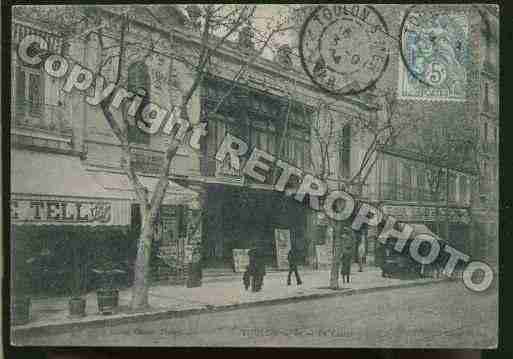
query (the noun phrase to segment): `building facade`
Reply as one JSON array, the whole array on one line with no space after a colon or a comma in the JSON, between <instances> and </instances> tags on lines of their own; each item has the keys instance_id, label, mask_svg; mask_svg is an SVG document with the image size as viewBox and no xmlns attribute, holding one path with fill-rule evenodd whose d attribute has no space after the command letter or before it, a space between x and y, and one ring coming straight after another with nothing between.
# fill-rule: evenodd
<instances>
[{"instance_id":1,"label":"building facade","mask_svg":"<svg viewBox=\"0 0 513 359\"><path fill-rule=\"evenodd\" d=\"M270 182L261 185L213 158L226 132L246 140L250 146L269 151L308 173L324 175L334 187L350 175L353 152L349 126L331 129L345 139L345 145L330 154L331 170L319 170L319 144L323 136L321 127L312 130L311 122L317 112L319 100L334 101L311 84L303 73L297 60L285 62L278 56L273 59L258 58L242 76L216 113L211 114L232 83L242 60L240 42L226 44L213 58L213 70L193 96L189 111L192 123L208 122L208 135L202 140L200 152L182 145L171 165L168 189L160 212L155 236L152 263L155 279L184 279L188 251L200 249L203 266L231 268L233 264L233 250L258 245L264 248L270 265L276 265L275 230L289 230L292 243L300 252L306 263L314 263L314 245L322 243L317 216L295 200L274 191ZM14 246L26 257L41 255L48 264L42 282L58 283L71 266L85 266L84 271L110 265L122 266L126 274L125 282L130 283L140 222L136 196L121 166L121 147L99 107L87 104L84 97L93 93L62 91L66 79L50 77L40 66L28 66L18 58L17 45L28 34L43 36L53 47L49 50L90 69L96 69L108 55L101 53L103 47L114 47L122 8L99 7L95 10L108 25L103 28L103 45L96 31L89 31L91 23L74 30L79 36L68 36L65 26L52 25L52 8L17 7L13 13L11 152L11 217ZM129 55L121 70L128 90L146 89L152 101L170 110L179 94L177 82L190 83L191 77L184 65L171 55L179 49L197 46L198 34L172 6L163 8L172 24L164 28L140 13L132 19L127 37L130 41L143 43L146 36L160 36L164 39L148 52L143 46ZM164 158L164 152L169 140L165 135L147 135L135 128L128 127L133 152L132 165L151 194ZM365 116L369 106L360 97L340 103L337 122L344 123L346 118ZM103 74L108 81L113 81L117 72L116 61L103 63ZM81 259L61 262L62 257L76 258L70 254L76 246ZM38 233L47 239L34 244L29 233ZM78 238L84 237L84 225L88 227L89 244L85 246ZM299 183L290 183L287 189L296 190ZM94 286L94 280L89 277L87 286ZM74 245L65 247L66 240Z\"/></svg>"},{"instance_id":2,"label":"building facade","mask_svg":"<svg viewBox=\"0 0 513 359\"><path fill-rule=\"evenodd\" d=\"M312 84L302 69L297 54L297 28L293 28L290 38L291 52L277 50L273 59L259 57L233 82L247 55L256 50L240 31L239 41L230 41L215 53L207 76L192 97L189 112L192 124L207 123L207 132L198 151L185 145L180 148L171 165L168 188L159 216L152 258L153 279L185 279L185 267L192 252L200 254L204 268L233 268L233 250L262 246L270 266L276 266L276 230L289 230L292 245L298 249L305 264L319 267L316 246L329 245L332 232L326 219L290 197L274 191L272 186L279 173L272 173L265 183L257 183L228 165L215 160L215 155L226 133L235 135L248 143L326 181L331 189L348 189L407 222L424 224L444 237L448 232L451 241L464 251L493 253L497 221L496 198L480 198L474 184L489 186L487 192L496 193L497 185L498 91L496 29L486 33L477 19L482 31L472 46L476 54L489 53L474 81L482 84L475 95L482 99L479 109L459 104L467 117L475 117L480 126L487 153L482 159L482 174L448 166L439 166L445 174L439 192L446 195L433 197L423 167L425 163L414 154L383 149L376 154L376 164L365 182L355 189L347 183L359 170L369 143L369 134L353 126L361 119L378 121L379 99L375 92L338 98L325 93ZM98 6L95 11L105 24L100 34L93 24L80 24L75 37L69 35L59 21L52 21L52 8L15 7L12 32L11 203L12 244L20 257L41 256L47 262L44 282L58 283L71 266L91 268L123 263L126 284L130 281L140 222L135 194L121 166L121 148L99 107L87 104L79 91L63 92L64 79L52 78L39 67L25 65L17 56L17 46L24 35L35 34L46 38L52 50L92 70L103 64L105 78L113 82L118 71L115 61L105 61L116 44L123 7ZM170 110L180 95L180 84L191 84L192 75L176 55L198 46L200 34L180 9L170 5L157 9L166 26L141 11L131 18L127 38L137 45L129 52L121 70L128 90L146 89L151 100ZM169 139L165 134L147 135L133 126L128 128L133 150L132 165L151 194L160 171ZM398 87L400 60L399 53L391 53L389 68L380 81L394 88ZM401 17L390 7L378 5L392 33L398 32ZM472 228L477 221L490 237L484 244ZM435 113L440 104L431 104L416 110ZM497 16L485 8L491 26L496 26ZM291 180L287 188L292 193L300 184ZM373 256L373 240L367 240L368 254ZM60 258L75 258L82 252L79 260L64 261ZM88 286L94 286L94 279L87 279ZM33 236L46 239L34 242ZM452 103L442 105L451 110ZM154 46L146 46L150 38Z\"/></svg>"},{"instance_id":3,"label":"building facade","mask_svg":"<svg viewBox=\"0 0 513 359\"><path fill-rule=\"evenodd\" d=\"M388 213L405 222L423 224L462 252L496 265L498 256L498 147L499 131L498 120L499 98L498 7L494 5L447 6L443 5L389 5L373 4L374 8L383 18L387 26L387 35L393 43L400 36L405 15L435 9L436 15L447 14L447 18L461 25L461 42L467 50L465 61L461 60L461 68L465 73L466 87L460 98L433 92L407 92L413 82L403 61L404 50L395 45L391 48L388 69L375 86L394 89L399 107L411 109L412 118L419 117L424 122L424 126L418 124L402 133L399 139L378 151L375 167L363 186L363 195ZM456 150L454 155L449 145L428 140L422 147L423 136L447 138L460 136L459 129L462 137L472 143L471 156L462 156L466 149ZM303 22L317 6L303 5L291 10L299 31ZM347 15L359 14L358 4L342 8ZM372 262L374 241L370 240L366 246ZM366 148L365 144L351 147L354 152L360 152ZM298 46L300 40L298 37L293 46ZM432 145L437 146L437 151L431 149ZM352 168L358 167L358 159Z\"/></svg>"}]
</instances>

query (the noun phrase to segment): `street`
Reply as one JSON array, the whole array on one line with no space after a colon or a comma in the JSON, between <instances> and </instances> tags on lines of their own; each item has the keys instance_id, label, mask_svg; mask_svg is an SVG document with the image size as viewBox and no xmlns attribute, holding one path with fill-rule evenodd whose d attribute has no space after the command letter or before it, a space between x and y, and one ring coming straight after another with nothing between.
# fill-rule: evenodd
<instances>
[{"instance_id":1,"label":"street","mask_svg":"<svg viewBox=\"0 0 513 359\"><path fill-rule=\"evenodd\" d=\"M18 344L32 345L103 346L303 346L336 347L461 347L487 348L495 345L497 321L497 297L495 292L476 294L466 289L461 282L445 282L433 285L377 291L372 293L351 295L265 306L261 305L249 308L135 323L114 325L109 327L74 329L66 333L15 338Z\"/></svg>"}]
</instances>

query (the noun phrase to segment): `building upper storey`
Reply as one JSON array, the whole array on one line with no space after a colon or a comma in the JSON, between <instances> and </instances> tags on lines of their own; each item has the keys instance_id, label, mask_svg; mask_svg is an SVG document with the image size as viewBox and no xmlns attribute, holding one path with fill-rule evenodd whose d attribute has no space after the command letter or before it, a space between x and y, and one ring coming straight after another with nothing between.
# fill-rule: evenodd
<instances>
[{"instance_id":1,"label":"building upper storey","mask_svg":"<svg viewBox=\"0 0 513 359\"><path fill-rule=\"evenodd\" d=\"M465 69L470 88L461 101L428 98L424 99L415 98L415 87L408 87L408 76L395 38L407 7L375 5L386 24L391 43L388 67L372 89L355 96L333 96L319 89L304 72L298 54L298 26L289 28L288 44L276 47L273 60L259 55L257 45L242 41L244 30L215 51L208 68L211 75L192 96L188 110L191 123L212 120L207 114L217 108L216 101L227 101L232 106L219 106L208 130L210 145L218 146L219 135L233 129L233 123L251 122L244 125L248 133L242 134L254 145L268 149L313 172L333 178L347 177L358 168L370 140L365 130L359 131L354 124L379 119L383 90L394 90L401 105L411 106L411 113L436 114L441 110L459 117L479 117L476 99L482 96L481 82L484 76L476 65L481 62L479 55L481 21L473 13L465 12L464 19L469 25L467 35L471 64ZM24 34L34 32L48 39L51 48L96 73L100 70L107 81L115 81L121 71L121 85L130 90L144 88L153 102L171 111L195 77L188 63L196 58L201 42L201 35L194 22L193 9L184 12L183 7L171 5L150 7L141 6L104 6L84 7L88 20L69 12L67 7L16 7L13 16L13 49ZM19 142L40 148L50 147L83 154L91 167L119 168L120 151L118 143L99 106L88 105L83 99L90 93L75 91L68 93L62 91L65 79L51 78L39 69L21 63L13 50L13 133ZM133 127L129 132L140 171L156 172L163 160L163 152L169 142L169 136L160 133L150 136ZM183 145L171 167L174 175L201 176L212 160L212 148L198 152ZM316 125L309 117L318 110L324 111L320 103L329 104L330 116L317 116L324 120L332 118L345 143L341 148L335 148L335 141L323 149L322 141L330 126ZM288 111L280 111L289 103L293 109L305 109L310 127L299 126L283 131ZM121 70L117 70L121 26L128 11L131 17L125 36L127 46ZM238 96L222 96L230 89L235 78ZM327 170L322 152L333 153ZM246 111L239 111L238 103L246 103ZM281 51L285 45L290 45L291 51ZM122 121L118 112L116 119ZM351 131L346 127L351 122Z\"/></svg>"},{"instance_id":2,"label":"building upper storey","mask_svg":"<svg viewBox=\"0 0 513 359\"><path fill-rule=\"evenodd\" d=\"M84 99L93 95L93 87L85 91L62 91L67 77L57 78L51 77L39 66L30 66L22 62L13 51L12 66L13 110L12 132L16 137L15 143L26 146L29 141L33 148L69 151L82 154L91 167L119 168L120 152L117 141L99 106L90 106ZM186 62L193 59L201 41L199 33L181 11L172 5L152 7L153 17L141 7L132 7L129 25L126 30L124 41L128 44L122 64L120 85L130 90L145 89L151 101L170 111L178 104L183 94L182 89L189 87L195 75ZM319 108L319 103L330 103L339 123L344 123L351 119L373 115L376 109L375 95L368 94L338 98L324 92L311 83L296 62L290 63L278 56L271 60L258 55L256 46L241 48L241 42L229 40L213 54L208 70L218 83L237 83L237 89L248 89L244 92L250 100L247 113L259 114L260 120L268 107L273 111L273 103L286 106L290 103L296 114L305 109L310 114ZM41 35L50 43L49 51L60 54L75 64L88 68L96 75L100 73L108 81L115 81L118 73L117 60L123 16L128 8L121 6L104 6L86 7L88 20L81 21L79 16L63 7L42 7L20 6L13 13L13 50L26 34ZM129 135L142 171L154 171L159 168L169 137L161 133L150 136L135 128L129 128ZM193 95L188 110L190 121L194 124L208 119L207 113L223 95L216 94L214 81L205 81ZM183 145L171 169L177 174L189 176L200 175L201 159L204 155ZM285 157L295 158L302 167L311 155L291 142L282 146ZM299 138L309 141L312 130L303 118ZM284 127L286 112L274 113L276 127ZM252 120L252 127L269 129L273 124L269 121ZM256 131L248 136L253 144L263 146ZM41 138L50 138L59 144L53 145ZM119 110L115 115L117 122L122 123ZM284 138L295 132L292 125ZM231 118L242 123L237 113ZM239 101L230 95L227 101ZM306 151L313 151L308 144Z\"/></svg>"}]
</instances>

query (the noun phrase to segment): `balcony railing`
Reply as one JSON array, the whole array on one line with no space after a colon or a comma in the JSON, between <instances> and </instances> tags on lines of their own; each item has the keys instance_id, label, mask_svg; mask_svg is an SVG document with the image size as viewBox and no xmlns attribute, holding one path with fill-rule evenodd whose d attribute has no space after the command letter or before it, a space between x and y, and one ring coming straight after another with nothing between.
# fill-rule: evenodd
<instances>
[{"instance_id":1,"label":"balcony railing","mask_svg":"<svg viewBox=\"0 0 513 359\"><path fill-rule=\"evenodd\" d=\"M35 104L17 101L16 104L15 110L12 117L13 123L13 128L23 129L31 131L45 132L50 134L64 136L68 137L72 135L72 128L70 120L66 115L66 107L57 105L39 104Z\"/></svg>"},{"instance_id":2,"label":"balcony railing","mask_svg":"<svg viewBox=\"0 0 513 359\"><path fill-rule=\"evenodd\" d=\"M401 185L396 183L389 183L385 182L381 184L381 193L382 199L386 200L399 201L405 201L420 202L425 201L430 202L436 200L435 196L432 196L430 192L426 189L410 186Z\"/></svg>"},{"instance_id":3,"label":"balcony railing","mask_svg":"<svg viewBox=\"0 0 513 359\"><path fill-rule=\"evenodd\" d=\"M226 162L222 163L217 162L215 176L218 177L234 177L238 178L242 176L243 175L242 170L238 170L233 168L230 164Z\"/></svg>"}]
</instances>

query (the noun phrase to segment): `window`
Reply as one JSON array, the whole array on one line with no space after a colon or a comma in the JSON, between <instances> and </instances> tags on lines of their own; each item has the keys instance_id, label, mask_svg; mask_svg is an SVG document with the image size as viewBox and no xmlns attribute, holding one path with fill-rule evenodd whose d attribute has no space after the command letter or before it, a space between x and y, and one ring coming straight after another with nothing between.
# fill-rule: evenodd
<instances>
[{"instance_id":1,"label":"window","mask_svg":"<svg viewBox=\"0 0 513 359\"><path fill-rule=\"evenodd\" d=\"M453 174L449 174L449 178L448 179L449 183L448 194L448 199L450 202L454 202L456 199L456 176Z\"/></svg>"},{"instance_id":2,"label":"window","mask_svg":"<svg viewBox=\"0 0 513 359\"><path fill-rule=\"evenodd\" d=\"M412 190L412 173L410 165L404 164L402 168L403 168L402 175L402 185L403 199L407 201L411 200L412 198L411 194Z\"/></svg>"},{"instance_id":3,"label":"window","mask_svg":"<svg viewBox=\"0 0 513 359\"><path fill-rule=\"evenodd\" d=\"M489 84L485 82L484 88L483 101L483 111L485 112L489 112L490 110Z\"/></svg>"},{"instance_id":4,"label":"window","mask_svg":"<svg viewBox=\"0 0 513 359\"><path fill-rule=\"evenodd\" d=\"M392 157L388 159L388 178L387 185L388 189L387 194L388 192L388 199L392 200L396 200L397 198L397 163L396 159Z\"/></svg>"},{"instance_id":5,"label":"window","mask_svg":"<svg viewBox=\"0 0 513 359\"><path fill-rule=\"evenodd\" d=\"M467 202L468 192L468 185L467 183L468 181L466 176L460 176L459 180L460 198L460 202L466 203Z\"/></svg>"},{"instance_id":6,"label":"window","mask_svg":"<svg viewBox=\"0 0 513 359\"><path fill-rule=\"evenodd\" d=\"M495 127L494 130L494 143L497 144L497 127Z\"/></svg>"},{"instance_id":7,"label":"window","mask_svg":"<svg viewBox=\"0 0 513 359\"><path fill-rule=\"evenodd\" d=\"M417 175L417 182L418 196L418 200L420 201L424 201L426 198L425 183L425 173L421 170L420 169Z\"/></svg>"},{"instance_id":8,"label":"window","mask_svg":"<svg viewBox=\"0 0 513 359\"><path fill-rule=\"evenodd\" d=\"M480 177L481 177L479 182L480 184L480 192L485 192L487 191L487 187L489 175L488 170L488 166L486 161L483 161L483 168L482 166L483 171Z\"/></svg>"},{"instance_id":9,"label":"window","mask_svg":"<svg viewBox=\"0 0 513 359\"><path fill-rule=\"evenodd\" d=\"M128 90L141 96L145 96L150 97L150 78L147 66L142 62L136 62L129 66L128 71ZM129 141L133 143L146 144L150 144L150 135L139 129L136 124L134 125L129 125L128 132ZM141 120L138 114L135 119L136 123Z\"/></svg>"},{"instance_id":10,"label":"window","mask_svg":"<svg viewBox=\"0 0 513 359\"><path fill-rule=\"evenodd\" d=\"M308 166L308 159L307 155L310 149L308 137L301 131L292 129L289 129L287 138L283 138L283 149L282 154L284 158L302 170Z\"/></svg>"},{"instance_id":11,"label":"window","mask_svg":"<svg viewBox=\"0 0 513 359\"><path fill-rule=\"evenodd\" d=\"M42 75L40 71L26 67L18 66L16 69L16 95L15 102L16 106L15 110L17 116L42 117L43 93Z\"/></svg>"},{"instance_id":12,"label":"window","mask_svg":"<svg viewBox=\"0 0 513 359\"><path fill-rule=\"evenodd\" d=\"M485 64L490 62L492 60L490 54L491 56L491 48L492 32L491 25L488 19L484 18L482 23L481 25L481 29L482 39L484 43L483 50L485 55L484 60Z\"/></svg>"},{"instance_id":13,"label":"window","mask_svg":"<svg viewBox=\"0 0 513 359\"><path fill-rule=\"evenodd\" d=\"M487 142L488 142L488 125L486 121L484 124L484 141Z\"/></svg>"},{"instance_id":14,"label":"window","mask_svg":"<svg viewBox=\"0 0 513 359\"><path fill-rule=\"evenodd\" d=\"M350 177L350 150L351 132L350 125L345 125L342 130L342 143L340 144L339 155L339 170L342 177Z\"/></svg>"}]
</instances>

